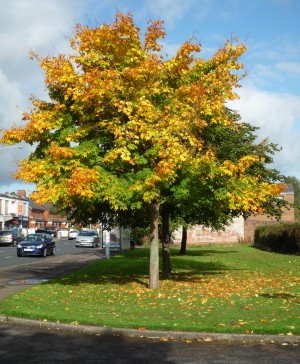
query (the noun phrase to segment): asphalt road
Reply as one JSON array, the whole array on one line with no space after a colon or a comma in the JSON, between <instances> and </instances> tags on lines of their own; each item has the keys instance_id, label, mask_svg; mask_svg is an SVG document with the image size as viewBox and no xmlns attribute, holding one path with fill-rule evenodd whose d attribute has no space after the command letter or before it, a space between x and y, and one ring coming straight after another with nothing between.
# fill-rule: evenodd
<instances>
[{"instance_id":1,"label":"asphalt road","mask_svg":"<svg viewBox=\"0 0 300 364\"><path fill-rule=\"evenodd\" d=\"M298 345L290 343L268 343L233 341L205 340L171 340L166 337L155 338L137 337L132 337L128 335L114 335L109 332L100 334L66 331L58 327L44 329L44 327L20 325L13 323L0 323L0 364L13 363L35 363L39 364L44 363L73 363L134 364L148 363L159 364L165 363L182 364L209 363L232 364L272 364L276 363L283 364L299 364L300 353Z\"/></svg>"},{"instance_id":2,"label":"asphalt road","mask_svg":"<svg viewBox=\"0 0 300 364\"><path fill-rule=\"evenodd\" d=\"M3 268L16 266L22 264L30 264L45 260L45 258L37 256L29 257L17 257L16 246L6 246L0 245L0 269ZM75 240L59 239L61 240L56 240L56 256L60 256L65 255L77 253L80 251L89 251L91 248L75 248ZM47 256L47 260L54 258L53 256Z\"/></svg>"},{"instance_id":3,"label":"asphalt road","mask_svg":"<svg viewBox=\"0 0 300 364\"><path fill-rule=\"evenodd\" d=\"M295 338L290 337L261 340L243 336L225 335L223 339L217 335L208 334L197 336L193 333L186 333L175 338L172 333L154 331L121 330L110 328L101 328L44 323L0 316L0 364L13 363L56 363L107 363L111 364L118 363L153 363L157 364L164 363L197 363L246 364L259 363L300 364L300 344L299 337ZM80 268L96 260L105 259L102 249L81 249L72 254L49 257L40 260L28 259L28 263L13 267L0 269L0 300L15 291L23 289L42 280L58 277Z\"/></svg>"},{"instance_id":4,"label":"asphalt road","mask_svg":"<svg viewBox=\"0 0 300 364\"><path fill-rule=\"evenodd\" d=\"M47 256L46 258L32 257L26 257L16 258L16 264L10 259L10 267L0 267L0 301L2 299L11 293L25 288L40 281L52 279L56 277L62 276L93 262L100 259L104 259L105 257L101 248L76 248L72 250L72 254L62 253L55 256Z\"/></svg>"}]
</instances>

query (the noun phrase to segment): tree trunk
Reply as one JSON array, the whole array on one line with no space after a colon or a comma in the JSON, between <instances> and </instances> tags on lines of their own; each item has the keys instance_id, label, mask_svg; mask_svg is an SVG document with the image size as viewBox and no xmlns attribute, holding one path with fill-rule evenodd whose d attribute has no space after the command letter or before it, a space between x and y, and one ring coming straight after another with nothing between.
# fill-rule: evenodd
<instances>
[{"instance_id":1,"label":"tree trunk","mask_svg":"<svg viewBox=\"0 0 300 364\"><path fill-rule=\"evenodd\" d=\"M162 273L164 277L169 277L171 274L170 247L169 248L170 241L169 220L169 207L166 203L162 205L161 213L162 223Z\"/></svg>"},{"instance_id":2,"label":"tree trunk","mask_svg":"<svg viewBox=\"0 0 300 364\"><path fill-rule=\"evenodd\" d=\"M149 280L149 289L155 289L159 288L159 244L158 227L159 207L159 203L151 203L150 206L150 257Z\"/></svg>"},{"instance_id":3,"label":"tree trunk","mask_svg":"<svg viewBox=\"0 0 300 364\"><path fill-rule=\"evenodd\" d=\"M180 253L178 254L182 255L186 255L187 238L187 227L183 226L182 229L182 235L181 246Z\"/></svg>"}]
</instances>

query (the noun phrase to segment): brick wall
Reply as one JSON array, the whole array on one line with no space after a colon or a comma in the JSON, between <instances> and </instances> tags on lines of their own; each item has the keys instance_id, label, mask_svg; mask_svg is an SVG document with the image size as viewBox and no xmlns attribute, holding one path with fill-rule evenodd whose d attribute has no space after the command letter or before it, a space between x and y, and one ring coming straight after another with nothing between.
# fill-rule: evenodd
<instances>
[{"instance_id":1,"label":"brick wall","mask_svg":"<svg viewBox=\"0 0 300 364\"><path fill-rule=\"evenodd\" d=\"M244 241L249 242L253 241L254 237L254 232L257 226L275 224L279 222L276 219L269 217L265 214L260 214L262 215L251 216L245 220L244 227ZM293 207L290 208L284 208L282 211L281 222L295 222L295 212ZM283 199L292 204L294 204L294 193L287 193L283 192L281 195Z\"/></svg>"},{"instance_id":2,"label":"brick wall","mask_svg":"<svg viewBox=\"0 0 300 364\"><path fill-rule=\"evenodd\" d=\"M278 223L278 221L274 220L270 221L264 220L250 220L246 219L244 223L244 237L243 241L246 242L253 242L254 238L254 233L256 228L263 225L269 225Z\"/></svg>"},{"instance_id":3,"label":"brick wall","mask_svg":"<svg viewBox=\"0 0 300 364\"><path fill-rule=\"evenodd\" d=\"M270 217L265 214L260 214L262 215L251 216L245 220L241 217L234 219L233 223L227 226L225 230L212 231L211 229L203 228L202 226L198 225L188 230L187 237L187 243L193 245L198 245L210 243L226 243L249 242L253 242L255 229L259 226L279 223L276 219ZM294 207L289 209L285 208L283 211L281 221L290 222L295 221ZM282 192L281 197L293 205L294 202L294 193L286 193ZM180 244L182 231L181 228L173 234L173 240L174 244Z\"/></svg>"},{"instance_id":4,"label":"brick wall","mask_svg":"<svg viewBox=\"0 0 300 364\"><path fill-rule=\"evenodd\" d=\"M213 231L211 229L205 228L202 226L198 225L188 230L187 237L187 243L193 245L198 245L210 243L234 243L238 242L243 239L244 235L244 219L241 217L234 219L232 223L223 230ZM174 244L180 244L181 242L182 229L178 229L173 235L173 239L172 240Z\"/></svg>"}]
</instances>

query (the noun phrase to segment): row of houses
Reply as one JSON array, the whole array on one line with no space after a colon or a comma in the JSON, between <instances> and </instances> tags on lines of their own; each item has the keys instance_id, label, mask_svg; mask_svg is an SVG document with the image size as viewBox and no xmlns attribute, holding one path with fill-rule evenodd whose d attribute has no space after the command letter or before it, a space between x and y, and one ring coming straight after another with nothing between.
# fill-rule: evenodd
<instances>
[{"instance_id":1,"label":"row of houses","mask_svg":"<svg viewBox=\"0 0 300 364\"><path fill-rule=\"evenodd\" d=\"M72 222L66 218L56 213L53 204L46 203L41 206L27 196L25 190L18 190L18 193L8 193L0 194L0 230L9 230L15 228L20 229L24 236L28 233L33 232L40 227L49 226L57 227L59 231L58 236L67 237L67 231L72 227ZM101 224L89 226L99 232L101 245L104 248L108 242L113 250L126 250L130 249L130 229L116 228L109 231L101 229Z\"/></svg>"},{"instance_id":2,"label":"row of houses","mask_svg":"<svg viewBox=\"0 0 300 364\"><path fill-rule=\"evenodd\" d=\"M64 217L54 212L53 205L49 204L38 205L33 200L26 196L26 190L18 190L18 193L8 193L0 194L0 229L3 230L17 228L24 230L24 232L35 230L40 227L47 226L54 226L60 229L69 228L70 222Z\"/></svg>"}]
</instances>

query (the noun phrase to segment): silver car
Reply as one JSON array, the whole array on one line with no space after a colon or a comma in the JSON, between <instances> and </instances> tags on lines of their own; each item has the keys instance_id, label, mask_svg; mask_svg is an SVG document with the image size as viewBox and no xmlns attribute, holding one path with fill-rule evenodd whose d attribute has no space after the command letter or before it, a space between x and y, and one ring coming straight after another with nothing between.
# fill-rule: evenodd
<instances>
[{"instance_id":1,"label":"silver car","mask_svg":"<svg viewBox=\"0 0 300 364\"><path fill-rule=\"evenodd\" d=\"M69 240L76 239L78 235L78 231L73 229L74 230L70 230L68 233L68 238Z\"/></svg>"},{"instance_id":2,"label":"silver car","mask_svg":"<svg viewBox=\"0 0 300 364\"><path fill-rule=\"evenodd\" d=\"M97 247L99 246L100 238L97 232L93 230L81 230L78 234L76 238L76 244L75 242L76 247Z\"/></svg>"}]
</instances>

